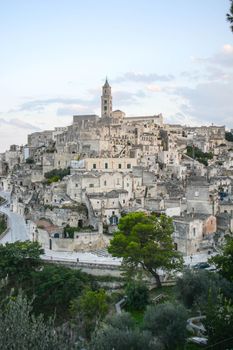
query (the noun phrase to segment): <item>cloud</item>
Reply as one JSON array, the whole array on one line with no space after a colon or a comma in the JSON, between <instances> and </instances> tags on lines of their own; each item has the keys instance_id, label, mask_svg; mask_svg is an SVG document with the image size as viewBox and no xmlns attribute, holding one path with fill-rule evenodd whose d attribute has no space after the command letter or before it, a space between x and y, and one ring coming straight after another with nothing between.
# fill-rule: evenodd
<instances>
[{"instance_id":1,"label":"cloud","mask_svg":"<svg viewBox=\"0 0 233 350\"><path fill-rule=\"evenodd\" d=\"M91 107L95 108L97 104L98 101L96 97L89 99L66 98L56 98L40 99L30 100L20 105L17 109L9 111L12 113L13 112L21 112L25 111L36 112L40 112L44 111L46 107L54 105L63 105L67 106L71 105L72 106L77 105L78 107L82 106L82 108L86 108L85 106Z\"/></svg>"},{"instance_id":2,"label":"cloud","mask_svg":"<svg viewBox=\"0 0 233 350\"><path fill-rule=\"evenodd\" d=\"M147 74L131 72L127 72L121 76L116 78L114 81L114 82L118 83L127 82L131 82L148 83L152 83L157 81L166 82L176 79L175 78L174 76L170 74L166 75L161 75L154 73Z\"/></svg>"},{"instance_id":3,"label":"cloud","mask_svg":"<svg viewBox=\"0 0 233 350\"><path fill-rule=\"evenodd\" d=\"M161 92L162 90L162 89L159 85L153 84L147 86L147 90L151 92Z\"/></svg>"},{"instance_id":4,"label":"cloud","mask_svg":"<svg viewBox=\"0 0 233 350\"><path fill-rule=\"evenodd\" d=\"M207 64L211 64L221 66L225 68L233 68L233 45L227 44L225 44L219 52L210 57L204 58L193 57L192 59L194 62Z\"/></svg>"},{"instance_id":5,"label":"cloud","mask_svg":"<svg viewBox=\"0 0 233 350\"><path fill-rule=\"evenodd\" d=\"M19 119L11 119L7 120L3 118L0 118L0 152L4 152L7 148L8 149L11 144L25 144L27 139L27 135L30 133L35 132L41 130L36 126L31 124L23 121Z\"/></svg>"},{"instance_id":6,"label":"cloud","mask_svg":"<svg viewBox=\"0 0 233 350\"><path fill-rule=\"evenodd\" d=\"M69 116L82 113L89 114L90 112L90 114L94 113L93 110L88 107L87 107L80 105L73 105L75 106L66 107L62 107L57 109L57 113L56 111L57 116Z\"/></svg>"},{"instance_id":7,"label":"cloud","mask_svg":"<svg viewBox=\"0 0 233 350\"><path fill-rule=\"evenodd\" d=\"M201 76L201 72L197 70L193 70L191 71L183 71L180 73L180 77L184 79L195 81L199 80L200 76Z\"/></svg>"},{"instance_id":8,"label":"cloud","mask_svg":"<svg viewBox=\"0 0 233 350\"><path fill-rule=\"evenodd\" d=\"M29 123L27 123L19 119L14 119L6 120L2 118L0 120L0 125L3 126L5 125L15 127L22 129L30 130L35 131L41 130L38 127Z\"/></svg>"},{"instance_id":9,"label":"cloud","mask_svg":"<svg viewBox=\"0 0 233 350\"><path fill-rule=\"evenodd\" d=\"M233 82L231 81L226 83L222 82L209 82L198 84L195 88L185 87L179 87L173 90L173 94L180 96L182 101L180 104L180 111L188 116L193 117L197 119L201 122L213 122L219 124L225 124L229 126L229 127L233 127L233 106L232 102L233 90Z\"/></svg>"},{"instance_id":10,"label":"cloud","mask_svg":"<svg viewBox=\"0 0 233 350\"><path fill-rule=\"evenodd\" d=\"M126 105L135 104L139 103L139 99L141 98L145 98L146 96L145 92L143 90L139 90L135 92L125 91L117 91L113 93L114 102L116 101L117 104L122 105Z\"/></svg>"},{"instance_id":11,"label":"cloud","mask_svg":"<svg viewBox=\"0 0 233 350\"><path fill-rule=\"evenodd\" d=\"M183 113L179 113L181 112L177 113L168 117L166 121L166 122L174 124L177 124L191 126L195 126L200 125L200 120L196 119L195 117L189 116Z\"/></svg>"}]
</instances>

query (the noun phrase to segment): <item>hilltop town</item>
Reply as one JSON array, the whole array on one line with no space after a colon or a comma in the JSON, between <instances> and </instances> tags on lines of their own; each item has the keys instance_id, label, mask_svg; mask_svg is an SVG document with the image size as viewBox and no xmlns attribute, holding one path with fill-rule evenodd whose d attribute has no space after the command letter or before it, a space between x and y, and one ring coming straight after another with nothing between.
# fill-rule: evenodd
<instances>
[{"instance_id":1,"label":"hilltop town","mask_svg":"<svg viewBox=\"0 0 233 350\"><path fill-rule=\"evenodd\" d=\"M101 115L74 115L72 125L29 134L26 146L13 145L4 153L0 154L0 185L4 191L11 191L11 210L23 216L29 224L30 236L41 243L43 247L54 251L83 252L97 251L106 248L111 237L116 229L120 218L129 212L163 213L173 218L174 230L174 247L185 256L203 252L211 253L217 250L225 235L233 230L233 202L232 198L233 164L233 134L226 131L224 126L202 126L194 127L179 125L165 124L162 114L154 115L128 117L122 110L113 110L113 104L111 88L106 78L101 97Z\"/></svg>"}]
</instances>

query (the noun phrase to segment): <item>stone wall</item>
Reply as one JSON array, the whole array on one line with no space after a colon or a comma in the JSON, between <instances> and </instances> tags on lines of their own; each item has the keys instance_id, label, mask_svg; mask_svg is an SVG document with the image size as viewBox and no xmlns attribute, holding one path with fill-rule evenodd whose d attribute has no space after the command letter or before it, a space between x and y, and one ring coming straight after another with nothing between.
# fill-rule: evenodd
<instances>
[{"instance_id":1,"label":"stone wall","mask_svg":"<svg viewBox=\"0 0 233 350\"><path fill-rule=\"evenodd\" d=\"M77 232L74 239L64 238L49 238L51 239L52 249L54 251L66 251L71 252L75 251L80 252L86 252L106 247L106 243L102 235L97 232Z\"/></svg>"}]
</instances>

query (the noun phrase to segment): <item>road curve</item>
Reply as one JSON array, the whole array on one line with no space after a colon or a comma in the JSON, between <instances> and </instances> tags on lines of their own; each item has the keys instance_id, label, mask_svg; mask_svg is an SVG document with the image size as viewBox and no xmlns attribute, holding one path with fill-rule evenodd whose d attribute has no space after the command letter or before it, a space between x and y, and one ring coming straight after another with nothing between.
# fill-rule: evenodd
<instances>
[{"instance_id":1,"label":"road curve","mask_svg":"<svg viewBox=\"0 0 233 350\"><path fill-rule=\"evenodd\" d=\"M28 232L26 226L25 219L20 215L16 213L13 213L10 209L10 207L7 207L7 204L10 204L10 194L11 193L7 192L0 191L0 196L6 199L7 201L0 208L0 212L4 213L8 216L9 220L9 226L10 228L6 235L0 240L0 243L4 244L8 242L10 243L18 241L22 241L29 240L29 237Z\"/></svg>"}]
</instances>

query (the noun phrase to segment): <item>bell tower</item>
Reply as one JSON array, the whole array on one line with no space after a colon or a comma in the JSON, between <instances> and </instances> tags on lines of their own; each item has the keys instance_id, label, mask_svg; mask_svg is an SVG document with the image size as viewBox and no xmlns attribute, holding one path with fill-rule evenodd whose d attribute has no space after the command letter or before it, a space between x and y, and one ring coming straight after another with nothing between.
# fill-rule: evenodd
<instances>
[{"instance_id":1,"label":"bell tower","mask_svg":"<svg viewBox=\"0 0 233 350\"><path fill-rule=\"evenodd\" d=\"M108 82L107 77L104 85L102 88L101 105L101 117L111 117L112 113L112 102L111 87Z\"/></svg>"}]
</instances>

